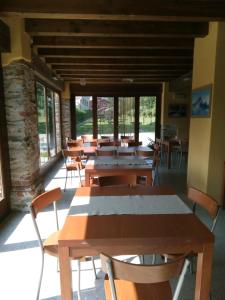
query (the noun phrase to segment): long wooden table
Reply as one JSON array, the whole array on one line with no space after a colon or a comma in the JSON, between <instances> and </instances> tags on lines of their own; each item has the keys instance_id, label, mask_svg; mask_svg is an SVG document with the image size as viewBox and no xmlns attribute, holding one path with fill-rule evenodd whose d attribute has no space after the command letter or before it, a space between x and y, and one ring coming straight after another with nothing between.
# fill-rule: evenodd
<instances>
[{"instance_id":1,"label":"long wooden table","mask_svg":"<svg viewBox=\"0 0 225 300\"><path fill-rule=\"evenodd\" d=\"M151 186L152 182L152 168L150 165L146 164L124 164L122 163L126 160L131 162L131 163L138 159L135 157L126 157L126 159L123 157L116 157L118 158L110 157L103 157L97 156L99 157L92 157L90 158L90 162L88 162L85 167L85 186L90 186L90 182L93 177L105 176L122 175L133 174L137 176L146 176L146 184ZM116 159L118 163L119 164L110 164L110 161L112 161ZM107 164L104 162L108 161L109 163ZM140 157L139 160L141 160ZM91 163L92 160L93 163Z\"/></svg>"},{"instance_id":2,"label":"long wooden table","mask_svg":"<svg viewBox=\"0 0 225 300\"><path fill-rule=\"evenodd\" d=\"M71 254L77 257L99 255L102 251L110 255L158 253L186 253L192 251L197 253L197 268L196 277L195 300L208 300L211 280L211 271L214 239L213 235L199 219L193 214L165 214L153 215L118 215L84 216L67 216L66 220L59 237L59 255L61 290L61 300L72 300L71 272L69 256ZM131 188L119 187L116 189L111 187L97 188L86 187L77 189L75 196L101 196L142 195L159 195L174 194L169 188L157 187L141 187L137 186Z\"/></svg>"}]
</instances>

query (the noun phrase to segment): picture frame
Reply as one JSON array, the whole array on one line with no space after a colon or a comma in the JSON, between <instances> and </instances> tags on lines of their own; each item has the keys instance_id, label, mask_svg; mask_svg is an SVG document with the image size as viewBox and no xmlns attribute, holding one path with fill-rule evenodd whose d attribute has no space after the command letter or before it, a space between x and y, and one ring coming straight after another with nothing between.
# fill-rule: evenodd
<instances>
[{"instance_id":1,"label":"picture frame","mask_svg":"<svg viewBox=\"0 0 225 300\"><path fill-rule=\"evenodd\" d=\"M168 107L168 117L170 118L174 118L187 117L187 108L188 110L187 104L179 103L170 103Z\"/></svg>"},{"instance_id":2,"label":"picture frame","mask_svg":"<svg viewBox=\"0 0 225 300\"><path fill-rule=\"evenodd\" d=\"M192 91L192 99L191 104L192 102L191 109L191 116L194 117L210 117L211 111L211 103L212 89L212 85L209 85L196 89Z\"/></svg>"}]
</instances>

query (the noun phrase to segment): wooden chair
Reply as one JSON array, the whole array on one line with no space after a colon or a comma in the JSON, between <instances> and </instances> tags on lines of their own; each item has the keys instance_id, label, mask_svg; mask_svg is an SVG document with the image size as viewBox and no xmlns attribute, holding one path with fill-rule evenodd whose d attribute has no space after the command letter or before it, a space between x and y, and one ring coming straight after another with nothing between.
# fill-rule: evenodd
<instances>
[{"instance_id":1,"label":"wooden chair","mask_svg":"<svg viewBox=\"0 0 225 300\"><path fill-rule=\"evenodd\" d=\"M116 150L112 150L106 151L108 150L105 151L100 149L96 149L96 155L99 156L116 156L117 153Z\"/></svg>"},{"instance_id":2,"label":"wooden chair","mask_svg":"<svg viewBox=\"0 0 225 300\"><path fill-rule=\"evenodd\" d=\"M101 186L109 186L120 185L124 185L133 186L137 184L137 177L138 176L130 174L132 175L120 176L103 176L98 178L99 184Z\"/></svg>"},{"instance_id":3,"label":"wooden chair","mask_svg":"<svg viewBox=\"0 0 225 300\"><path fill-rule=\"evenodd\" d=\"M184 256L183 256L172 262L158 265L138 265L117 260L105 254L100 254L102 265L102 269L107 275L105 278L105 288L106 300L151 300L149 299L158 300L177 300L179 296L189 262ZM173 297L169 281L173 278L179 276L179 279Z\"/></svg>"},{"instance_id":4,"label":"wooden chair","mask_svg":"<svg viewBox=\"0 0 225 300\"><path fill-rule=\"evenodd\" d=\"M71 140L67 142L67 147L70 148L79 146L83 146L83 140L81 139L77 140Z\"/></svg>"},{"instance_id":5,"label":"wooden chair","mask_svg":"<svg viewBox=\"0 0 225 300\"><path fill-rule=\"evenodd\" d=\"M62 150L62 154L63 154L66 171L66 177L64 189L65 192L67 182L68 174L69 170L71 173L71 179L72 177L72 171L76 171L77 169L78 173L80 182L80 185L82 185L81 178L80 170L84 169L85 167L85 166L82 161L83 153L83 151L71 150Z\"/></svg>"},{"instance_id":6,"label":"wooden chair","mask_svg":"<svg viewBox=\"0 0 225 300\"><path fill-rule=\"evenodd\" d=\"M192 201L193 203L193 212L196 212L198 206L200 207L207 213L211 220L211 225L209 226L212 233L214 230L218 219L219 211L219 206L215 199L210 196L207 194L195 188L189 186L188 191L188 196L187 194L188 199ZM176 257L181 254L164 254L165 261L167 261L176 258ZM193 252L191 255L193 258L195 255Z\"/></svg>"},{"instance_id":7,"label":"wooden chair","mask_svg":"<svg viewBox=\"0 0 225 300\"><path fill-rule=\"evenodd\" d=\"M29 207L33 223L37 236L42 256L41 265L41 269L36 297L36 300L40 299L39 298L42 280L44 267L44 258L46 253L52 256L58 257L58 238L60 233L59 226L57 208L56 202L60 201L62 198L62 193L60 188L56 188L49 191L43 193L35 198L31 203ZM53 205L55 217L56 225L56 231L49 236L44 240L42 239L41 234L39 230L37 219L38 214L50 205ZM80 300L80 258L76 257L69 257L72 259L78 259L78 297ZM96 278L96 271L93 258L92 259L93 267L95 274ZM47 227L48 226L49 222L46 222Z\"/></svg>"},{"instance_id":8,"label":"wooden chair","mask_svg":"<svg viewBox=\"0 0 225 300\"><path fill-rule=\"evenodd\" d=\"M182 159L184 156L185 160L186 161L187 161L188 153L189 144L188 140L179 140L180 150L179 148L180 153L179 164L179 168L181 168L182 163Z\"/></svg>"},{"instance_id":9,"label":"wooden chair","mask_svg":"<svg viewBox=\"0 0 225 300\"><path fill-rule=\"evenodd\" d=\"M140 141L138 142L134 141L130 141L129 139L128 143L128 147L130 147L141 146L142 144L142 142Z\"/></svg>"},{"instance_id":10,"label":"wooden chair","mask_svg":"<svg viewBox=\"0 0 225 300\"><path fill-rule=\"evenodd\" d=\"M159 172L158 169L160 161L160 158L156 151L150 151L138 150L137 149L136 154L138 157L142 157L149 161L149 164L152 160L152 162L153 180L152 185L156 185L157 182L159 186L160 184Z\"/></svg>"},{"instance_id":11,"label":"wooden chair","mask_svg":"<svg viewBox=\"0 0 225 300\"><path fill-rule=\"evenodd\" d=\"M90 141L89 144L92 148L93 145L93 147L97 147L97 140L95 141Z\"/></svg>"},{"instance_id":12,"label":"wooden chair","mask_svg":"<svg viewBox=\"0 0 225 300\"><path fill-rule=\"evenodd\" d=\"M106 146L114 146L114 141L106 141L99 143L100 148L101 147Z\"/></svg>"}]
</instances>

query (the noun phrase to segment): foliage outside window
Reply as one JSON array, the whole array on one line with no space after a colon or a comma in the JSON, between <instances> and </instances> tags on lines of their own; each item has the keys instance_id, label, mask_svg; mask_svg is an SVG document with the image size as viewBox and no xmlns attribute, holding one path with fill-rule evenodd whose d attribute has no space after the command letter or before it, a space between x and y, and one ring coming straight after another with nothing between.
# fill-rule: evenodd
<instances>
[{"instance_id":1,"label":"foliage outside window","mask_svg":"<svg viewBox=\"0 0 225 300\"><path fill-rule=\"evenodd\" d=\"M114 124L114 98L112 97L97 97L97 113L98 127L98 131L99 137L103 135L112 136L113 136Z\"/></svg>"},{"instance_id":2,"label":"foliage outside window","mask_svg":"<svg viewBox=\"0 0 225 300\"><path fill-rule=\"evenodd\" d=\"M141 97L140 98L140 105L139 130L139 140L143 142L145 145L149 143L149 139L154 140L155 140L155 128L156 108L156 97L154 96L143 96Z\"/></svg>"},{"instance_id":3,"label":"foliage outside window","mask_svg":"<svg viewBox=\"0 0 225 300\"><path fill-rule=\"evenodd\" d=\"M135 115L135 98L133 97L119 97L119 134L123 136L126 135L134 137L134 133Z\"/></svg>"},{"instance_id":4,"label":"foliage outside window","mask_svg":"<svg viewBox=\"0 0 225 300\"><path fill-rule=\"evenodd\" d=\"M92 135L93 131L93 127L92 108L92 97L88 96L77 96L75 97L76 115L76 128L77 138L80 138L82 134L83 135L89 134Z\"/></svg>"},{"instance_id":5,"label":"foliage outside window","mask_svg":"<svg viewBox=\"0 0 225 300\"><path fill-rule=\"evenodd\" d=\"M59 95L43 85L37 81L36 86L36 91L38 114L38 132L39 136L40 158L40 165L45 164L51 157L55 156L57 152L61 151L61 140L60 117L60 112Z\"/></svg>"}]
</instances>

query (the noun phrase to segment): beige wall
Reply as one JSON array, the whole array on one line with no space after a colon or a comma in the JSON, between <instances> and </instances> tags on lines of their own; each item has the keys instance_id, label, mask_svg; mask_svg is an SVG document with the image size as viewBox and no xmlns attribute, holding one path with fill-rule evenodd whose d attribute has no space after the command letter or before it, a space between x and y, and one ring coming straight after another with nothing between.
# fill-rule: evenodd
<instances>
[{"instance_id":1,"label":"beige wall","mask_svg":"<svg viewBox=\"0 0 225 300\"><path fill-rule=\"evenodd\" d=\"M191 118L190 123L189 148L188 167L188 184L204 191L215 197L218 202L222 202L223 195L222 191L223 187L223 166L225 158L225 136L224 132L225 122L225 87L224 83L225 75L225 63L224 59L225 47L225 23L210 23L209 35L204 38L200 38L195 40L192 90L212 83L211 113L210 117L200 118L195 117Z\"/></svg>"},{"instance_id":2,"label":"beige wall","mask_svg":"<svg viewBox=\"0 0 225 300\"><path fill-rule=\"evenodd\" d=\"M9 17L7 18L1 18L10 28L11 49L11 53L3 53L2 56L2 65L5 66L11 63L12 61L22 59L31 62L31 41L29 36L25 31L24 19L23 19L19 17Z\"/></svg>"},{"instance_id":3,"label":"beige wall","mask_svg":"<svg viewBox=\"0 0 225 300\"><path fill-rule=\"evenodd\" d=\"M161 126L162 125L167 124L176 126L177 128L177 134L179 138L188 138L189 132L189 108L190 98L189 100L190 95L187 96L185 91L185 94L177 94L174 92L170 92L169 90L169 86L168 82L163 84L162 103ZM187 104L188 108L188 110L187 117L168 117L168 108L170 103L174 103Z\"/></svg>"}]
</instances>

